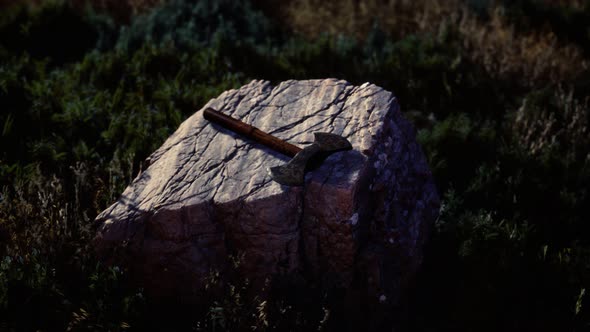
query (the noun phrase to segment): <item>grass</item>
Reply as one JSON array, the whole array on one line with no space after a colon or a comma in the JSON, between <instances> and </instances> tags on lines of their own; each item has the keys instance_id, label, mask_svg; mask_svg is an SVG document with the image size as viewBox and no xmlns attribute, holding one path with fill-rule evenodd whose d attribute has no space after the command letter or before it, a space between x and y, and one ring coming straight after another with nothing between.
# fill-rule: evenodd
<instances>
[{"instance_id":1,"label":"grass","mask_svg":"<svg viewBox=\"0 0 590 332\"><path fill-rule=\"evenodd\" d=\"M379 322L409 331L586 330L590 324L587 290L590 286L589 193L590 176L588 38L578 32L588 28L588 6L582 2L544 1L336 1L293 0L278 8L267 1L239 2L221 1L173 1L151 10L143 2L119 3L122 8L137 8L141 14L126 21L135 10L111 9L112 17L80 9L79 3L52 2L41 6L14 6L0 11L0 300L0 330L141 330L157 328L172 330L337 330L369 327L380 329ZM94 217L111 203L144 166L143 162L183 120L214 96L255 79L282 80L338 76L358 85L368 80L396 93L405 115L413 121L443 198L443 208L427 247L424 264L400 310L375 316L355 314L340 305L339 293L307 288L291 280L275 280L260 290L242 279L235 269L223 283L213 271L201 304L161 303L149 298L128 278L123 267L101 265L90 248ZM295 287L293 292L285 292L280 283Z\"/></svg>"},{"instance_id":2,"label":"grass","mask_svg":"<svg viewBox=\"0 0 590 332\"><path fill-rule=\"evenodd\" d=\"M379 1L375 0L361 1L346 0L338 1L299 0L287 2L283 9L275 9L275 14L283 18L290 30L315 38L324 33L332 35L351 35L359 39L365 39L376 24L387 35L397 40L409 35L431 35L444 34L449 29L455 30L462 49L461 55L485 68L491 75L507 80L523 80L526 85L542 85L548 82L574 81L581 70L589 67L580 45L562 42L557 36L558 32L550 27L524 30L516 24L512 12L522 8L508 2L506 7L491 1L467 1L451 0L419 1L397 0ZM581 3L557 4L549 2L553 8L583 13L584 8ZM547 16L553 12L539 10L539 26L543 21L543 15Z\"/></svg>"}]
</instances>

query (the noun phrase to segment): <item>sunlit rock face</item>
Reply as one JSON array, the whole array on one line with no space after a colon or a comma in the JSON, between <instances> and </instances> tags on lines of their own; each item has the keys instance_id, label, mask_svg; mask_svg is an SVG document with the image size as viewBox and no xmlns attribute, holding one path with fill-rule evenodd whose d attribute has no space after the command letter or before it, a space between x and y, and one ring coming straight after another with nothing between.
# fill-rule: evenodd
<instances>
[{"instance_id":1,"label":"sunlit rock face","mask_svg":"<svg viewBox=\"0 0 590 332\"><path fill-rule=\"evenodd\" d=\"M411 124L403 118L394 94L372 84L356 86L342 80L287 81L275 86L265 81L254 81L240 89L226 91L187 119L165 143L148 158L148 166L128 187L117 201L97 217L100 226L94 243L103 260L127 267L148 292L165 296L197 294L210 270L226 270L229 255L242 257L240 272L252 281L296 275L325 287L350 287L352 283L364 285L362 292L377 299L395 299L421 262L423 244L439 209L439 201L431 174ZM289 158L204 119L202 112L208 106L303 148L314 141L314 132L334 133L347 138L353 146L352 150L332 154L317 168L307 173L305 185L300 187L283 186L271 180L268 168L286 163Z\"/></svg>"}]
</instances>

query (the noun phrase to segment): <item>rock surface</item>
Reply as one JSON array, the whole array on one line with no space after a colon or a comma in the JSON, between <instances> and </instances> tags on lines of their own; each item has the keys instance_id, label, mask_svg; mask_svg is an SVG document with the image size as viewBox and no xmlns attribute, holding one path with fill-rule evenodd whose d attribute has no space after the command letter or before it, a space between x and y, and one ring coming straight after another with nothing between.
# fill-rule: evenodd
<instances>
[{"instance_id":1,"label":"rock surface","mask_svg":"<svg viewBox=\"0 0 590 332\"><path fill-rule=\"evenodd\" d=\"M420 264L422 256L421 247L438 212L439 201L431 174L411 124L403 118L396 100L391 93L371 84L356 86L340 80L286 81L275 87L264 81L255 81L237 90L226 91L206 105L232 116L296 145L303 147L313 142L313 132L322 131L342 135L352 143L353 150L333 154L318 168L308 173L304 187L285 187L272 181L266 169L288 162L288 158L205 120L201 110L186 120L166 142L148 158L149 167L138 176L115 203L97 217L100 227L94 242L103 259L125 265L139 278L148 292L165 295L194 294L203 286L202 280L213 269L225 269L228 255L242 256L242 273L253 280L279 275L300 275L328 287L348 287L360 278L366 292L380 299L393 299Z\"/></svg>"}]
</instances>

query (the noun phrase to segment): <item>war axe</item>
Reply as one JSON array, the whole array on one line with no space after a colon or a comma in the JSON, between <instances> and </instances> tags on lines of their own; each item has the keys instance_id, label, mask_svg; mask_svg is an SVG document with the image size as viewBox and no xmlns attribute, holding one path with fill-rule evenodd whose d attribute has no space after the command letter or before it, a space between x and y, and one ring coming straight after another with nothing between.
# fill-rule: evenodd
<instances>
[{"instance_id":1,"label":"war axe","mask_svg":"<svg viewBox=\"0 0 590 332\"><path fill-rule=\"evenodd\" d=\"M353 149L351 143L344 137L334 134L322 132L318 132L314 133L315 141L303 149L262 131L255 127L210 108L206 108L203 113L204 118L266 146L276 151L293 158L287 163L283 165L270 168L270 173L273 180L281 184L291 186L299 186L303 185L305 172L316 166L329 155L335 152Z\"/></svg>"}]
</instances>

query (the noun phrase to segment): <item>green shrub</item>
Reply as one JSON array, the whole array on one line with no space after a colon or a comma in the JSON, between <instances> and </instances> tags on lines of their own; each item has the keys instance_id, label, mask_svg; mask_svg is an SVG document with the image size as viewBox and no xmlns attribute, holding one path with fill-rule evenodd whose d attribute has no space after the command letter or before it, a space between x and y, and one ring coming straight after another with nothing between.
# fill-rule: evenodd
<instances>
[{"instance_id":1,"label":"green shrub","mask_svg":"<svg viewBox=\"0 0 590 332\"><path fill-rule=\"evenodd\" d=\"M270 25L270 21L260 12L254 9L248 1L210 0L204 1L174 0L166 3L156 10L136 18L129 27L124 28L117 43L118 48L133 50L140 48L146 42L158 45L172 43L181 50L192 49L200 47L208 47L222 40L228 43L235 44L260 45L265 43L275 35Z\"/></svg>"},{"instance_id":2,"label":"green shrub","mask_svg":"<svg viewBox=\"0 0 590 332\"><path fill-rule=\"evenodd\" d=\"M373 24L361 40L351 36L322 34L313 41L289 32L245 1L171 1L121 27L91 12L77 15L67 3L52 3L39 7L14 7L0 13L0 318L0 328L56 330L73 329L139 330L165 324L152 315L159 305L142 295L123 270L98 264L90 245L94 216L113 202L143 166L141 162L165 140L185 118L221 92L259 78L277 82L289 79L336 77L358 84L369 81L394 92L404 111L418 127L418 138L428 158L445 204L426 251L425 264L408 299L407 328L415 330L585 330L590 321L586 289L590 289L590 244L588 237L590 170L588 127L590 119L584 79L588 70L565 61L582 56L566 48L553 47L556 63L526 62L536 55L507 52L515 46L532 42L540 50L552 39L531 38L506 44L506 40L518 35L506 24L515 17L540 15L526 7L519 13L506 6L509 16L467 17L462 21L448 19L431 29L391 34L386 25ZM175 328L284 330L335 329L347 325L348 312L338 312L338 296L304 289L287 282L294 292L265 297L266 292L242 281L238 273L226 284L215 281L200 316L186 310ZM418 5L402 6L412 26L424 19ZM552 84L573 69L580 72L574 86ZM487 14L487 2L470 1L470 6ZM468 31L480 33L490 27L481 40L467 39ZM440 8L439 15L459 6L454 3ZM469 48L489 42L498 52L479 47ZM545 33L531 23L529 33ZM577 24L563 24L565 33Z\"/></svg>"},{"instance_id":3,"label":"green shrub","mask_svg":"<svg viewBox=\"0 0 590 332\"><path fill-rule=\"evenodd\" d=\"M135 314L142 304L141 291L128 286L123 272L116 267L105 267L98 263L90 246L90 240L93 235L89 214L95 213L91 207L85 206L84 194L97 186L92 182L93 174L86 166L80 164L71 171L76 181L70 189L62 179L55 177L45 177L37 170L30 173L24 182L17 180L13 187L5 187L1 194L0 209L0 234L3 238L0 250L0 315L4 323L19 329L34 330L42 329L59 330L80 325L87 326L117 327ZM86 315L83 322L81 316L82 311Z\"/></svg>"},{"instance_id":4,"label":"green shrub","mask_svg":"<svg viewBox=\"0 0 590 332\"><path fill-rule=\"evenodd\" d=\"M4 9L0 19L0 53L8 52L17 55L26 53L37 59L50 59L53 64L59 65L70 62L77 61L83 57L85 53L98 46L104 47L113 42L117 31L109 18L90 12L86 15L82 15L66 2L60 0L43 2L41 6L32 6L22 3Z\"/></svg>"}]
</instances>

